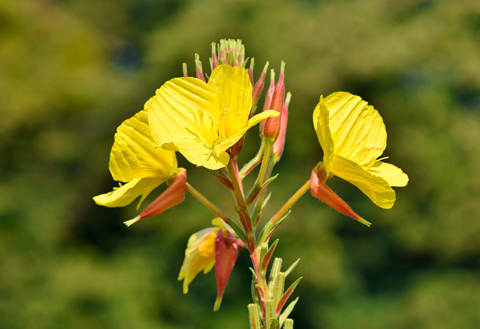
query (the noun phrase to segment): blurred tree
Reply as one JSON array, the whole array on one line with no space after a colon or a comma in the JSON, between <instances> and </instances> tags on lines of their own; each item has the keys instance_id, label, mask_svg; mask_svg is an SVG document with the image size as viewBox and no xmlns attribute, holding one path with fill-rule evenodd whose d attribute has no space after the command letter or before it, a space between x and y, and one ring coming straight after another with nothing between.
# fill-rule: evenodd
<instances>
[{"instance_id":1,"label":"blurred tree","mask_svg":"<svg viewBox=\"0 0 480 329\"><path fill-rule=\"evenodd\" d=\"M310 171L322 157L310 118L320 95L343 89L359 95L378 109L385 121L389 135L386 154L411 177L409 186L397 191L397 205L390 211L379 210L360 192L336 179L335 188L358 213L374 224L369 230L306 196L275 236L281 239L277 252L288 262L303 258L295 271L305 277L298 289L301 297L293 316L300 328L479 328L480 222L480 168L480 2L471 0L447 1L410 0L330 1L178 1L9 0L0 2L0 212L0 328L192 328L225 328L232 319L238 328L245 327L248 293L234 288L249 285L248 258L241 254L219 314L211 311L216 294L213 275L201 276L185 297L176 279L188 236L214 217L190 197L179 207L127 229L121 222L138 214L133 206L122 210L97 207L90 197L110 190L115 185L108 172L108 156L116 126L135 113L163 82L181 74L181 62L187 62L193 74L193 54L197 51L206 67L211 42L224 38L243 38L248 56L255 56L258 74L266 60L278 72L280 60L286 60L286 86L293 94L285 153L280 165L270 209L272 213L309 177ZM215 195L215 182L205 169L193 168L181 157L178 162L189 170L189 181L222 207L231 204L230 196ZM253 155L257 141L255 133L249 133L241 161Z\"/></svg>"}]
</instances>

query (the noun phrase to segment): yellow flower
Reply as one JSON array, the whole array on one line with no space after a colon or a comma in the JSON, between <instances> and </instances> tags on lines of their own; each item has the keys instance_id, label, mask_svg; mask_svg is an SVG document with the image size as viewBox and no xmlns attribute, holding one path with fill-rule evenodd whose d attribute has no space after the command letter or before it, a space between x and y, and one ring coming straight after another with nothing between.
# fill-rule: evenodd
<instances>
[{"instance_id":1,"label":"yellow flower","mask_svg":"<svg viewBox=\"0 0 480 329\"><path fill-rule=\"evenodd\" d=\"M345 92L338 92L330 95L324 99L320 97L320 101L315 109L313 119L315 129L324 154L322 166L327 180L335 175L355 185L378 206L384 208L391 208L395 201L395 192L391 186L406 186L409 178L399 167L380 161L387 158L378 159L386 147L386 132L384 123L378 112L359 97Z\"/></svg>"},{"instance_id":2,"label":"yellow flower","mask_svg":"<svg viewBox=\"0 0 480 329\"><path fill-rule=\"evenodd\" d=\"M153 137L158 147L182 153L193 164L215 170L226 166L231 158L226 151L232 146L245 134L247 130L267 117L278 116L277 112L268 110L249 119L252 102L252 86L248 75L243 68L220 65L213 71L207 84L199 79L187 77L173 79L164 84L149 101L145 104Z\"/></svg>"},{"instance_id":3,"label":"yellow flower","mask_svg":"<svg viewBox=\"0 0 480 329\"><path fill-rule=\"evenodd\" d=\"M115 141L110 154L109 168L114 180L127 183L108 193L96 196L94 200L97 204L109 207L122 207L127 205L134 201L137 197L142 196L138 204L137 209L149 193L158 186L177 174L177 163L175 152L157 148L151 134L148 122L148 116L146 111L141 111L131 118L125 121L119 126L115 135Z\"/></svg>"},{"instance_id":4,"label":"yellow flower","mask_svg":"<svg viewBox=\"0 0 480 329\"><path fill-rule=\"evenodd\" d=\"M197 275L203 270L204 274L206 274L211 271L215 264L215 242L218 231L223 230L227 230L233 233L233 230L219 218L215 218L211 223L217 227L206 228L191 235L188 241L185 253L185 258L180 271L178 279L179 281L183 280L183 292L188 294L188 286Z\"/></svg>"}]
</instances>

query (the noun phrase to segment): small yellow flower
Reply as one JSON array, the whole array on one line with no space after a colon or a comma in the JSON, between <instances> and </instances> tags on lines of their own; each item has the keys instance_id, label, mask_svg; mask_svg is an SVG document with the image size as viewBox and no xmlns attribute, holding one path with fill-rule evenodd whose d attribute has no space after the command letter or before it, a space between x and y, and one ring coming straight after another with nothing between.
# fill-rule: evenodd
<instances>
[{"instance_id":1,"label":"small yellow flower","mask_svg":"<svg viewBox=\"0 0 480 329\"><path fill-rule=\"evenodd\" d=\"M185 253L185 258L179 274L178 281L183 280L183 292L188 294L188 286L199 273L203 270L204 274L206 274L211 271L215 264L215 241L218 231L223 230L227 230L233 233L233 230L219 218L217 218L211 221L215 227L210 227L197 232L191 235L188 241Z\"/></svg>"},{"instance_id":2,"label":"small yellow flower","mask_svg":"<svg viewBox=\"0 0 480 329\"><path fill-rule=\"evenodd\" d=\"M182 153L191 163L214 170L224 167L229 163L230 157L227 151L233 145L245 134L247 130L267 117L278 116L277 112L269 110L256 115L249 119L252 103L252 86L248 75L243 68L219 65L211 74L208 84L199 79L186 77L172 79L163 85L149 101L145 104L153 137L158 147Z\"/></svg>"},{"instance_id":3,"label":"small yellow flower","mask_svg":"<svg viewBox=\"0 0 480 329\"><path fill-rule=\"evenodd\" d=\"M387 158L378 159L386 147L386 132L384 123L378 112L359 97L345 92L338 92L330 95L324 99L320 97L320 101L315 109L313 119L315 129L324 154L322 166L326 173L326 179L330 178L335 175L355 185L378 206L387 209L392 207L396 198L392 186L406 186L408 182L408 177L399 167L380 161Z\"/></svg>"},{"instance_id":4,"label":"small yellow flower","mask_svg":"<svg viewBox=\"0 0 480 329\"><path fill-rule=\"evenodd\" d=\"M167 181L171 177L177 174L178 169L175 152L162 149L155 147L155 143L152 137L148 123L148 116L146 111L141 111L131 118L125 121L119 126L115 135L115 141L110 154L109 168L114 180L127 183L108 193L96 196L94 200L97 204L109 207L122 207L127 205L134 201L137 197L142 196L136 208L140 207L141 203L151 191L161 184Z\"/></svg>"}]
</instances>

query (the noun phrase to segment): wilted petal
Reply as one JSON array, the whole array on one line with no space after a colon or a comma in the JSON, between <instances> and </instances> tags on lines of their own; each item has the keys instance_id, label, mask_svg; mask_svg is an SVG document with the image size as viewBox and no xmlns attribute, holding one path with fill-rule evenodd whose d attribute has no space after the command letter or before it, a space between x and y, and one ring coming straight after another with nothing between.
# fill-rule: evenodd
<instances>
[{"instance_id":1,"label":"wilted petal","mask_svg":"<svg viewBox=\"0 0 480 329\"><path fill-rule=\"evenodd\" d=\"M183 292L188 294L188 286L193 280L202 270L207 273L212 269L215 263L215 240L217 235L216 232L222 229L218 228L212 228L208 228L195 233L189 238L185 254L185 258L180 271L178 279L179 281L184 280L183 285Z\"/></svg>"}]
</instances>

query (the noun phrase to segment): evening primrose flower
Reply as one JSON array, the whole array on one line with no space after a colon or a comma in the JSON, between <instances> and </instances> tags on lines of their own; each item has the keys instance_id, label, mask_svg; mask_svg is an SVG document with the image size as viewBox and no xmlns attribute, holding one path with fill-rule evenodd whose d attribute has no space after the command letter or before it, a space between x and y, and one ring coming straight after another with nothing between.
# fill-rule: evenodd
<instances>
[{"instance_id":1,"label":"evening primrose flower","mask_svg":"<svg viewBox=\"0 0 480 329\"><path fill-rule=\"evenodd\" d=\"M179 274L178 281L183 280L183 292L188 294L188 286L197 275L202 271L206 274L215 266L215 272L217 284L217 299L215 303L214 310L218 310L223 296L224 291L238 254L238 245L244 246L242 242L234 237L235 233L229 226L218 217L211 222L215 227L206 228L193 234L189 239L185 253L185 258Z\"/></svg>"},{"instance_id":2,"label":"evening primrose flower","mask_svg":"<svg viewBox=\"0 0 480 329\"><path fill-rule=\"evenodd\" d=\"M119 126L115 135L115 141L110 154L109 168L114 180L126 183L110 192L93 197L97 204L109 207L122 207L128 205L141 195L137 209L152 190L166 182L173 185L163 193L163 199L158 198L148 208L151 215L155 209L157 215L159 209L164 210L178 203L181 190L175 182L179 176L186 176L185 170L177 167L175 152L157 148L151 134L148 122L148 116L146 111L141 111L131 118L125 121ZM145 214L137 219L148 217ZM135 222L128 221L127 225ZM175 184L175 191L171 190ZM159 203L162 208L158 207ZM185 189L183 186L183 194Z\"/></svg>"},{"instance_id":3,"label":"evening primrose flower","mask_svg":"<svg viewBox=\"0 0 480 329\"><path fill-rule=\"evenodd\" d=\"M279 116L278 112L269 110L256 115L249 119L252 103L252 86L248 75L243 68L226 65L219 65L213 71L207 84L199 79L188 77L176 78L165 83L145 105L152 134L157 146L167 150L178 151L184 155L191 163L214 170L224 167L229 163L230 157L227 151L253 126L268 117Z\"/></svg>"},{"instance_id":4,"label":"evening primrose flower","mask_svg":"<svg viewBox=\"0 0 480 329\"><path fill-rule=\"evenodd\" d=\"M319 141L324 152L323 160L314 171L319 179L319 184L324 184L327 179L335 175L355 185L378 206L387 209L392 207L396 198L392 186L406 186L409 178L399 167L380 161L387 158L379 158L386 147L386 132L384 123L378 112L359 97L345 92L338 92L330 95L324 99L320 97L320 101L315 110L313 116L314 127Z\"/></svg>"}]
</instances>

